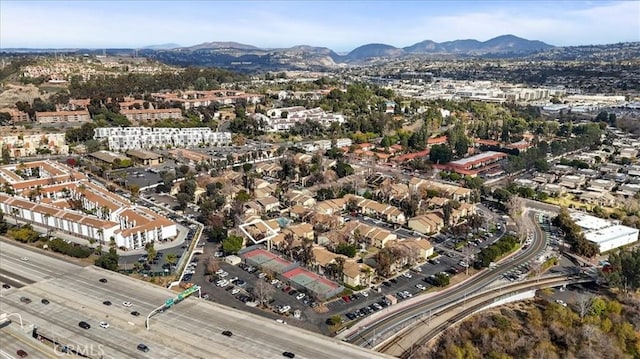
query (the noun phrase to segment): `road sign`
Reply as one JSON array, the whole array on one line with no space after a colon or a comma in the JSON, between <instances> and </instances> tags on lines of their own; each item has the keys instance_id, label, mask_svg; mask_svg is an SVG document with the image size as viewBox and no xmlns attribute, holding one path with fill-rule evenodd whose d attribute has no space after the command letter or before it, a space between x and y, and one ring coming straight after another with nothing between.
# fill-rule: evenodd
<instances>
[{"instance_id":1,"label":"road sign","mask_svg":"<svg viewBox=\"0 0 640 359\"><path fill-rule=\"evenodd\" d=\"M169 307L173 305L174 303L174 298L170 298L165 301L165 305Z\"/></svg>"},{"instance_id":2,"label":"road sign","mask_svg":"<svg viewBox=\"0 0 640 359\"><path fill-rule=\"evenodd\" d=\"M177 299L177 300L181 300L193 293L198 291L201 288L197 285L195 285L191 287L178 294Z\"/></svg>"}]
</instances>

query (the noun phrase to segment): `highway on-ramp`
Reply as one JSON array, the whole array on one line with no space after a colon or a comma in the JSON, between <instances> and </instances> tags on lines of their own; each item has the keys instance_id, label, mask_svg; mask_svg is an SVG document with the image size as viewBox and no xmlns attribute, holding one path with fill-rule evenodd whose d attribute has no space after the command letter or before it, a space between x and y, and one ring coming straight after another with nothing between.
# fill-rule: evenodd
<instances>
[{"instance_id":1,"label":"highway on-ramp","mask_svg":"<svg viewBox=\"0 0 640 359\"><path fill-rule=\"evenodd\" d=\"M387 356L334 339L231 308L197 298L189 298L150 318L150 330L145 329L145 317L167 299L177 296L174 291L92 266L79 266L5 242L0 242L0 270L8 276L20 275L35 282L1 291L0 312L20 313L26 325L36 325L39 333L71 347L85 348L94 354L89 357L121 358L280 358L285 350L296 354L296 358L372 358ZM141 342L151 348L147 354L136 349ZM85 330L78 325L81 320L90 324L91 328ZM100 321L109 322L109 328L100 328ZM230 337L220 334L227 330L233 332ZM21 302L22 296L31 299L30 303ZM140 316L131 315L132 311L140 312ZM124 306L123 302L131 302L131 307ZM48 299L48 304L42 303L42 299ZM22 260L22 256L28 256L29 260ZM107 279L106 283L100 282L101 278ZM112 305L104 305L107 300Z\"/></svg>"},{"instance_id":2,"label":"highway on-ramp","mask_svg":"<svg viewBox=\"0 0 640 359\"><path fill-rule=\"evenodd\" d=\"M516 256L490 270L485 270L456 286L408 306L399 311L386 315L382 312L377 316L372 316L368 324L360 324L350 333L345 336L347 341L360 346L372 348L384 340L388 339L399 332L403 328L402 325L418 319L424 315L436 315L438 309L452 302L460 301L473 294L482 290L505 273L535 258L544 250L546 243L542 230L535 223L534 212L526 211L524 217L524 225L535 235L531 245ZM392 305L389 309L394 310Z\"/></svg>"}]
</instances>

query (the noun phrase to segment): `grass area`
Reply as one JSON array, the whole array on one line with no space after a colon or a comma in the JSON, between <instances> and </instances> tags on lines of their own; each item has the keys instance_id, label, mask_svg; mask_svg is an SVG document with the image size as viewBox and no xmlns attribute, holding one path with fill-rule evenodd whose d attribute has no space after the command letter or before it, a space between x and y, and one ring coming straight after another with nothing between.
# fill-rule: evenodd
<instances>
[{"instance_id":1,"label":"grass area","mask_svg":"<svg viewBox=\"0 0 640 359\"><path fill-rule=\"evenodd\" d=\"M560 197L549 197L543 201L547 203L560 206L562 207L584 209L587 211L592 212L597 205L590 204L581 202L575 199L574 195L567 195ZM608 215L616 211L615 208L608 207L604 207L600 206L604 212Z\"/></svg>"}]
</instances>

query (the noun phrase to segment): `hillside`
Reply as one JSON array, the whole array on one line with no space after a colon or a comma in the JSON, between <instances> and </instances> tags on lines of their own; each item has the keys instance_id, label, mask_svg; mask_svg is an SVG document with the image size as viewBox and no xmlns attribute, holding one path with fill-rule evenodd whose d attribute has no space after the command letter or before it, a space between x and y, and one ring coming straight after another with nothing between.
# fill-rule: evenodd
<instances>
[{"instance_id":1,"label":"hillside","mask_svg":"<svg viewBox=\"0 0 640 359\"><path fill-rule=\"evenodd\" d=\"M544 358L552 359L559 358L640 358L640 300L627 298L623 303L603 297L595 297L589 304L584 306L586 313L581 321L578 304L575 308L568 307L538 299L532 301L515 303L475 315L458 326L449 328L431 348L425 349L414 358Z\"/></svg>"}]
</instances>

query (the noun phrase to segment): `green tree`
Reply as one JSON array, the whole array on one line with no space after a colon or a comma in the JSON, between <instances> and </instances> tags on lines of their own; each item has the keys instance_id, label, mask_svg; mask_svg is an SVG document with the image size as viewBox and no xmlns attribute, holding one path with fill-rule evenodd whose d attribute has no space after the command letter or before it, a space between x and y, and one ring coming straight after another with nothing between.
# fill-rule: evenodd
<instances>
[{"instance_id":1,"label":"green tree","mask_svg":"<svg viewBox=\"0 0 640 359\"><path fill-rule=\"evenodd\" d=\"M451 150L448 145L443 144L441 145L436 145L432 146L430 150L429 157L430 161L437 164L445 164L451 161L453 157L453 154Z\"/></svg>"},{"instance_id":2,"label":"green tree","mask_svg":"<svg viewBox=\"0 0 640 359\"><path fill-rule=\"evenodd\" d=\"M222 244L222 248L225 254L229 255L230 254L236 254L242 249L244 241L242 237L234 235L231 235L224 240L223 240Z\"/></svg>"},{"instance_id":3,"label":"green tree","mask_svg":"<svg viewBox=\"0 0 640 359\"><path fill-rule=\"evenodd\" d=\"M119 257L115 248L111 247L108 252L103 254L95 260L95 265L109 270L116 271L118 270L118 265Z\"/></svg>"}]
</instances>

